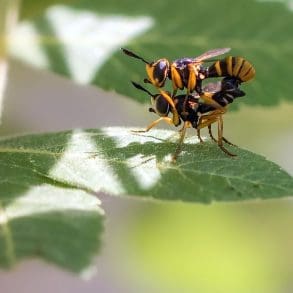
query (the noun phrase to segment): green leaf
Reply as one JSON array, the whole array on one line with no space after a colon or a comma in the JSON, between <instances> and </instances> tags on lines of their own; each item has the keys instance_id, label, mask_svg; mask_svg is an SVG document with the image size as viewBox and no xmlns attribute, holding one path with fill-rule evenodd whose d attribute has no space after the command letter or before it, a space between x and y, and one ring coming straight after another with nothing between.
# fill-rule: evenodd
<instances>
[{"instance_id":1,"label":"green leaf","mask_svg":"<svg viewBox=\"0 0 293 293\"><path fill-rule=\"evenodd\" d=\"M169 161L176 148L178 136L176 132L160 130L154 130L145 134L133 134L129 129L121 128L108 128L103 130L97 138L97 144L119 179L122 189L115 191L115 194L128 194L140 197L148 197L162 199L187 201L207 203L213 201L228 201L243 200L255 198L269 198L293 195L293 178L274 163L268 161L263 157L235 147L231 147L231 151L239 156L235 158L229 157L221 151L215 143L209 142L200 145L194 136L185 140L183 151L175 164ZM104 191L109 192L108 187Z\"/></svg>"},{"instance_id":2,"label":"green leaf","mask_svg":"<svg viewBox=\"0 0 293 293\"><path fill-rule=\"evenodd\" d=\"M61 134L17 137L0 140L0 267L9 268L22 259L30 257L38 257L75 272L81 272L87 269L92 262L100 247L102 227L103 212L99 206L100 201L85 188L60 182L51 177L49 172L66 172L66 167L62 165L62 156L66 153L66 149L70 147L67 143L71 136L70 132ZM73 178L79 176L76 171L71 174Z\"/></svg>"},{"instance_id":3,"label":"green leaf","mask_svg":"<svg viewBox=\"0 0 293 293\"><path fill-rule=\"evenodd\" d=\"M80 272L86 269L99 249L101 241L103 211L99 208L99 201L95 196L99 191L114 195L153 199L208 203L212 201L238 201L258 198L267 199L293 195L293 178L275 164L256 154L236 147L226 147L238 156L234 158L229 157L221 151L215 143L207 141L201 145L194 136L187 137L182 152L174 164L170 159L177 145L178 133L164 130L153 130L148 133L134 133L128 128L103 128L103 129L31 135L0 139L0 267L11 267L18 261L24 258L37 256L75 272Z\"/></svg>"},{"instance_id":4,"label":"green leaf","mask_svg":"<svg viewBox=\"0 0 293 293\"><path fill-rule=\"evenodd\" d=\"M163 130L153 130L147 133L132 133L131 129L118 127L82 131L32 135L2 140L0 144L2 157L1 162L6 168L0 178L7 178L1 182L2 205L7 206L12 201L19 197L20 191L27 190L32 185L37 186L43 183L48 183L63 188L74 188L94 193L105 192L111 194L197 202L226 201L242 200L256 198L269 198L293 195L293 178L273 162L267 161L264 157L236 147L226 146L230 151L238 155L234 158L229 157L221 151L215 143L208 141L200 144L195 136L186 137L182 152L179 156L176 163L171 162L171 156L177 147L178 132Z\"/></svg>"},{"instance_id":5,"label":"green leaf","mask_svg":"<svg viewBox=\"0 0 293 293\"><path fill-rule=\"evenodd\" d=\"M183 3L176 0L160 2L152 0L143 3L131 0L91 1L82 0L68 1L54 1L52 7L48 1L30 1L23 2L23 14L25 18L13 35L11 46L12 54L35 65L67 76L81 83L91 83L107 89L111 89L140 101L147 101L145 96L130 86L129 80L141 81L145 75L144 65L140 61L129 58L120 52L119 47L126 46L150 60L165 57L172 59L187 56L196 56L209 49L220 47L232 47L231 54L244 56L256 66L256 79L243 86L248 96L240 100L251 105L275 105L283 100L292 101L290 77L291 77L291 64L285 60L292 60L293 56L292 48L293 44L292 36L293 18L287 2L275 3L263 1L247 0L232 1L228 0L188 0Z\"/></svg>"}]
</instances>

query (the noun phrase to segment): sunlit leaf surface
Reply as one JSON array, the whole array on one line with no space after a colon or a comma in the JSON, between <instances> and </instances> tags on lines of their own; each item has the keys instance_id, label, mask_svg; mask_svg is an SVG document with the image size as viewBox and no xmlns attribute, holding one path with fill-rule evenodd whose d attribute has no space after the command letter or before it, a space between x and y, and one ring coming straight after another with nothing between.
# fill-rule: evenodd
<instances>
[{"instance_id":1,"label":"sunlit leaf surface","mask_svg":"<svg viewBox=\"0 0 293 293\"><path fill-rule=\"evenodd\" d=\"M255 80L243 86L248 96L241 101L248 104L275 105L281 100L292 100L291 87L291 64L286 60L293 60L292 35L293 19L289 1L224 0L220 1L215 0L177 1L152 1L142 2L127 0L119 2L115 0L103 1L93 1L78 0L74 1L43 1L33 8L37 1L23 2L23 21L12 36L11 43L12 54L37 66L49 69L83 83L92 83L107 89L112 89L141 101L145 101L145 97L130 86L129 80L142 80L145 74L143 62L123 56L118 47L127 46L150 61L164 56L172 60L181 57L196 56L209 49L220 47L232 47L231 54L244 56L255 65L257 74Z\"/></svg>"},{"instance_id":2,"label":"sunlit leaf surface","mask_svg":"<svg viewBox=\"0 0 293 293\"><path fill-rule=\"evenodd\" d=\"M176 163L171 162L171 157L177 145L178 132L163 130L153 130L148 133L133 133L129 128L105 128L98 130L92 130L73 132L66 132L38 135L30 135L17 138L5 139L1 140L1 163L7 168L1 168L6 179L1 182L1 189L3 206L7 206L12 199L18 199L20 193L28 190L30 185L37 186L44 182L61 187L75 188L94 193L103 192L119 195L128 195L175 200L207 202L215 200L241 200L255 198L266 198L293 195L293 178L275 164L258 155L236 147L226 146L231 151L239 156L233 158L229 157L221 151L215 143L208 141L201 143L192 135L188 136Z\"/></svg>"}]
</instances>

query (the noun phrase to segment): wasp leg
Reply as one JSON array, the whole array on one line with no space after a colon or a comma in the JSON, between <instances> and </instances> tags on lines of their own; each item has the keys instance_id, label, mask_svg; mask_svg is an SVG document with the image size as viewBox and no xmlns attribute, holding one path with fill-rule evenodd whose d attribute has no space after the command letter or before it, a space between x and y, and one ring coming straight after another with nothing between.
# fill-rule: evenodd
<instances>
[{"instance_id":1,"label":"wasp leg","mask_svg":"<svg viewBox=\"0 0 293 293\"><path fill-rule=\"evenodd\" d=\"M212 133L211 126L213 123L217 122L219 115L220 114L215 114L217 115L206 115L207 117L202 116L200 120L199 126L197 128L197 134L200 141L200 142L204 142L203 141L199 135L202 128L208 127L209 131L209 136L210 134L211 139L217 143L217 141L214 137Z\"/></svg>"},{"instance_id":2,"label":"wasp leg","mask_svg":"<svg viewBox=\"0 0 293 293\"><path fill-rule=\"evenodd\" d=\"M238 156L235 154L233 154L226 149L223 145L223 120L222 115L220 115L218 121L218 145L224 153L225 152L227 155L232 156Z\"/></svg>"},{"instance_id":3,"label":"wasp leg","mask_svg":"<svg viewBox=\"0 0 293 293\"><path fill-rule=\"evenodd\" d=\"M182 116L186 117L188 116L188 112L186 110L186 106L190 92L188 89L187 92L183 102L183 106L182 107L183 111L181 113Z\"/></svg>"},{"instance_id":4,"label":"wasp leg","mask_svg":"<svg viewBox=\"0 0 293 293\"><path fill-rule=\"evenodd\" d=\"M175 96L178 89L183 89L183 81L180 75L180 74L174 65L171 65L170 69L171 73L171 78L173 89L172 99Z\"/></svg>"},{"instance_id":5,"label":"wasp leg","mask_svg":"<svg viewBox=\"0 0 293 293\"><path fill-rule=\"evenodd\" d=\"M212 133L211 124L215 122L217 121L215 120L213 121L212 122L212 123L211 122L209 126L208 124L209 134L210 136L213 141L218 142L215 138ZM232 143L223 136L222 135L222 140L226 143L232 146L236 146L236 145ZM217 110L218 114L219 112L218 116L221 113L221 115L225 113L225 112L220 112L220 110Z\"/></svg>"},{"instance_id":6,"label":"wasp leg","mask_svg":"<svg viewBox=\"0 0 293 293\"><path fill-rule=\"evenodd\" d=\"M177 110L174 103L173 99L164 91L160 89L158 89L160 93L166 100L170 105L171 107L171 111L173 115L172 121L173 121L172 125L178 126L180 123L180 118Z\"/></svg>"},{"instance_id":7,"label":"wasp leg","mask_svg":"<svg viewBox=\"0 0 293 293\"><path fill-rule=\"evenodd\" d=\"M201 98L204 102L204 103L212 106L216 109L223 109L223 106L222 106L218 103L212 99L212 97L214 94L215 93L207 92L202 92L204 93L200 95L200 100Z\"/></svg>"},{"instance_id":8,"label":"wasp leg","mask_svg":"<svg viewBox=\"0 0 293 293\"><path fill-rule=\"evenodd\" d=\"M181 115L186 116L188 115L188 112L186 110L186 106L188 98L191 92L193 92L196 87L197 78L196 77L196 69L194 65L193 64L189 64L188 66L188 70L189 74L187 85L187 90L185 98L183 104L183 110L181 114Z\"/></svg>"},{"instance_id":9,"label":"wasp leg","mask_svg":"<svg viewBox=\"0 0 293 293\"><path fill-rule=\"evenodd\" d=\"M213 141L217 143L217 140L215 138L212 133L212 129L211 125L212 124L208 125L208 129L210 137ZM223 139L224 141L224 136Z\"/></svg>"},{"instance_id":10,"label":"wasp leg","mask_svg":"<svg viewBox=\"0 0 293 293\"><path fill-rule=\"evenodd\" d=\"M204 143L203 139L202 139L200 134L200 130L198 127L197 132L197 136L200 142L200 143Z\"/></svg>"},{"instance_id":11,"label":"wasp leg","mask_svg":"<svg viewBox=\"0 0 293 293\"><path fill-rule=\"evenodd\" d=\"M218 142L215 138L212 133L211 125L208 126L209 132L209 134L212 140L217 143ZM236 146L236 145L227 140L225 137L222 137L222 140L226 143L232 146Z\"/></svg>"},{"instance_id":12,"label":"wasp leg","mask_svg":"<svg viewBox=\"0 0 293 293\"><path fill-rule=\"evenodd\" d=\"M208 126L210 138L215 142L217 143L218 142L215 138L212 133L211 126L211 125ZM226 143L232 146L233 146L237 147L238 146L232 143L224 137L222 137L222 140Z\"/></svg>"},{"instance_id":13,"label":"wasp leg","mask_svg":"<svg viewBox=\"0 0 293 293\"><path fill-rule=\"evenodd\" d=\"M199 129L207 127L212 124L218 121L219 117L225 113L227 109L225 108L221 109L220 109L212 111L210 114L202 115L199 119L197 129Z\"/></svg>"},{"instance_id":14,"label":"wasp leg","mask_svg":"<svg viewBox=\"0 0 293 293\"><path fill-rule=\"evenodd\" d=\"M238 146L232 143L224 137L222 137L223 141L228 144L232 146L236 146L236 147Z\"/></svg>"},{"instance_id":15,"label":"wasp leg","mask_svg":"<svg viewBox=\"0 0 293 293\"><path fill-rule=\"evenodd\" d=\"M172 162L176 162L177 158L180 153L182 149L182 145L186 134L186 130L189 126L190 128L190 123L187 121L185 121L183 126L181 130L179 131L180 135L179 141L176 148L175 152L172 157Z\"/></svg>"},{"instance_id":16,"label":"wasp leg","mask_svg":"<svg viewBox=\"0 0 293 293\"><path fill-rule=\"evenodd\" d=\"M209 129L209 133L212 139L216 142L223 152L230 156L236 156L236 155L229 152L223 145L223 141L227 141L228 140L223 137L223 120L222 116L226 111L225 107L224 109L219 109L214 111L210 114L204 115L200 117L198 125L198 129L205 128L203 127L208 127ZM218 140L215 139L212 133L211 129L211 125L216 122L218 122Z\"/></svg>"},{"instance_id":17,"label":"wasp leg","mask_svg":"<svg viewBox=\"0 0 293 293\"><path fill-rule=\"evenodd\" d=\"M165 121L167 124L174 125L172 119L168 117L160 117L160 118L154 121L148 126L147 127L145 130L133 130L130 132L138 133L142 133L147 132L154 127L159 123L162 121Z\"/></svg>"}]
</instances>

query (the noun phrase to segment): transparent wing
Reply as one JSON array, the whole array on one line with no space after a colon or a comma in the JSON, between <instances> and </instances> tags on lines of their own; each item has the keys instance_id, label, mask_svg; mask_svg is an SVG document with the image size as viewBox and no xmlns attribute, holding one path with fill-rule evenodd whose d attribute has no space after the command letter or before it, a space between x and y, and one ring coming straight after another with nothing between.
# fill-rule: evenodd
<instances>
[{"instance_id":1,"label":"transparent wing","mask_svg":"<svg viewBox=\"0 0 293 293\"><path fill-rule=\"evenodd\" d=\"M204 92L208 92L213 93L221 90L221 82L219 81L217 82L213 82L206 84L203 88L203 90Z\"/></svg>"},{"instance_id":2,"label":"transparent wing","mask_svg":"<svg viewBox=\"0 0 293 293\"><path fill-rule=\"evenodd\" d=\"M230 51L232 49L230 48L217 48L208 51L200 55L195 58L194 58L193 62L197 63L217 56L222 55Z\"/></svg>"}]
</instances>

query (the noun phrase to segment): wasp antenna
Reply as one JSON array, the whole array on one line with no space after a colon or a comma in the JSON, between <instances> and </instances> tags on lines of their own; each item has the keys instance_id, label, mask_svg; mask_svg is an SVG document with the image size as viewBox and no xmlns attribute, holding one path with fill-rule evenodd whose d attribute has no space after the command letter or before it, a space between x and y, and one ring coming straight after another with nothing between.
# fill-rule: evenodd
<instances>
[{"instance_id":1,"label":"wasp antenna","mask_svg":"<svg viewBox=\"0 0 293 293\"><path fill-rule=\"evenodd\" d=\"M130 82L132 83L134 87L147 93L152 97L153 97L155 96L146 89L139 84L133 81Z\"/></svg>"},{"instance_id":2,"label":"wasp antenna","mask_svg":"<svg viewBox=\"0 0 293 293\"><path fill-rule=\"evenodd\" d=\"M121 49L125 54L129 56L143 61L144 63L149 64L151 64L143 58L128 50L129 49L122 48Z\"/></svg>"}]
</instances>

